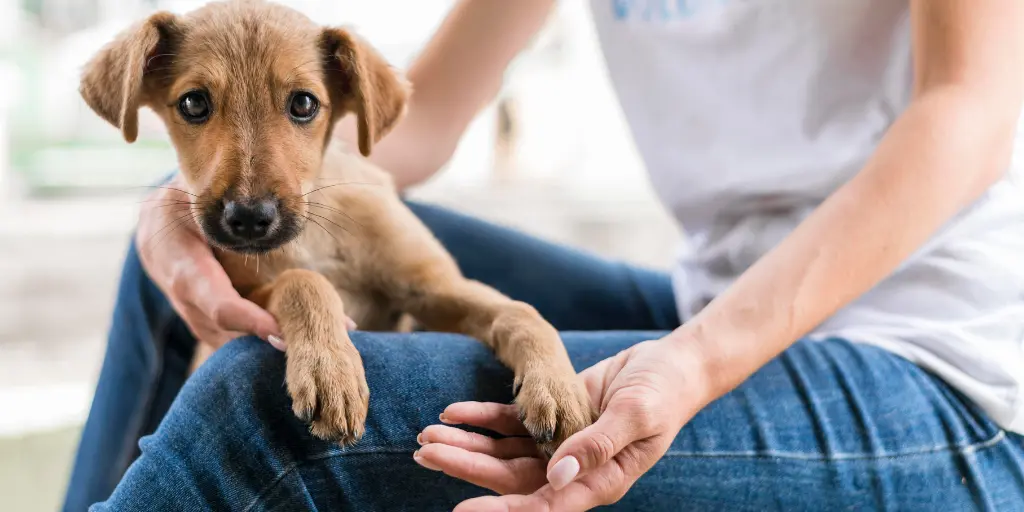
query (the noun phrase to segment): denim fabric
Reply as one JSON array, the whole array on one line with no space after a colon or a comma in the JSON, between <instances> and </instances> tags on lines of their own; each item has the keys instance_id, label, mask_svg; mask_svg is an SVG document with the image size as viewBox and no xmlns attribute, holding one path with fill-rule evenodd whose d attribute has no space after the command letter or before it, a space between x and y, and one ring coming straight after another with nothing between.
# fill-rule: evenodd
<instances>
[{"instance_id":1,"label":"denim fabric","mask_svg":"<svg viewBox=\"0 0 1024 512\"><path fill-rule=\"evenodd\" d=\"M372 397L366 435L358 445L345 450L312 438L293 415L283 386L284 356L252 337L233 341L215 354L185 385L163 416L180 383L194 342L141 270L133 251L129 253L106 360L69 489L66 510L84 510L89 503L107 499L93 510L444 510L486 491L417 466L412 460L416 434L450 403L463 400L510 401L511 376L481 344L457 335L352 333L366 368ZM1024 440L1002 431L936 377L883 350L842 340L800 341L734 391L707 407L680 432L667 455L613 508L623 510L1024 510ZM667 276L598 259L440 209L415 205L414 209L454 255L467 276L492 284L511 296L532 303L560 329L574 365L580 370L637 342L662 335L678 323ZM159 422L159 428L141 441L142 451L111 496L111 488L137 452L130 446Z\"/></svg>"}]
</instances>

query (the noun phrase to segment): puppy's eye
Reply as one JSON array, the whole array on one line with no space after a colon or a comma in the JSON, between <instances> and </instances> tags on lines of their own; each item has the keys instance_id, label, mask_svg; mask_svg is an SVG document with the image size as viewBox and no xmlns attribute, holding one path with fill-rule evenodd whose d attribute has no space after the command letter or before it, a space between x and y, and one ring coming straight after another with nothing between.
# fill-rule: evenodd
<instances>
[{"instance_id":1,"label":"puppy's eye","mask_svg":"<svg viewBox=\"0 0 1024 512\"><path fill-rule=\"evenodd\" d=\"M320 104L317 98L308 92L300 91L293 94L289 101L288 114L294 122L301 123L306 123L312 120L316 116Z\"/></svg>"},{"instance_id":2,"label":"puppy's eye","mask_svg":"<svg viewBox=\"0 0 1024 512\"><path fill-rule=\"evenodd\" d=\"M178 106L179 111L184 120L192 124L200 124L204 122L209 118L211 111L209 97L204 91L191 91L186 93L179 99Z\"/></svg>"}]
</instances>

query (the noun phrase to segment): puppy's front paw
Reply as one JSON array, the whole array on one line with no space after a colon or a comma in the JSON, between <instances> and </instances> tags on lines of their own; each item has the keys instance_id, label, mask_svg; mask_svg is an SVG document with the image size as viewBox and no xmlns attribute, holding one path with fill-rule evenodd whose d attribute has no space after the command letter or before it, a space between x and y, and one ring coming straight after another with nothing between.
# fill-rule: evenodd
<instances>
[{"instance_id":1,"label":"puppy's front paw","mask_svg":"<svg viewBox=\"0 0 1024 512\"><path fill-rule=\"evenodd\" d=\"M346 445L354 444L363 434L368 407L369 393L360 356L345 336L344 343L349 343L349 347L337 346L343 342L337 339L321 342L290 342L287 354L286 385L293 402L292 409L296 416L303 421L310 423L310 432L318 438Z\"/></svg>"},{"instance_id":2,"label":"puppy's front paw","mask_svg":"<svg viewBox=\"0 0 1024 512\"><path fill-rule=\"evenodd\" d=\"M544 454L550 457L561 444L568 438L591 424L595 418L592 405L581 379L574 372L557 370L549 367L525 371L522 375L517 375L515 385L517 392L515 402L519 410L520 418Z\"/></svg>"}]
</instances>

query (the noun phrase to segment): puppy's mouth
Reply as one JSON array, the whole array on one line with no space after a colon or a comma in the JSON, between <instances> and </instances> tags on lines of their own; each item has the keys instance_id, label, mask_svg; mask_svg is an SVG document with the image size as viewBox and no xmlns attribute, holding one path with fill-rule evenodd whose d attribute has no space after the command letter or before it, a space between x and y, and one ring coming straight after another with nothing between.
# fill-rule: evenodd
<instances>
[{"instance_id":1,"label":"puppy's mouth","mask_svg":"<svg viewBox=\"0 0 1024 512\"><path fill-rule=\"evenodd\" d=\"M216 201L202 213L200 222L202 230L210 244L221 249L244 254L257 254L272 251L294 240L301 233L301 224L298 220L299 216L282 207L276 198L263 198L259 199L240 199Z\"/></svg>"}]
</instances>

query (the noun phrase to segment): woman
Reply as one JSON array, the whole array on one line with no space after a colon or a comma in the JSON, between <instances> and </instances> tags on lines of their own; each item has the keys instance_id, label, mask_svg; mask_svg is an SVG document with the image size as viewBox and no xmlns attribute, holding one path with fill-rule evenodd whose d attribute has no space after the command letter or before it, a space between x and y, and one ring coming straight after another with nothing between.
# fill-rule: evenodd
<instances>
[{"instance_id":1,"label":"woman","mask_svg":"<svg viewBox=\"0 0 1024 512\"><path fill-rule=\"evenodd\" d=\"M582 510L614 502L624 509L829 510L844 508L1024 510L1024 264L1024 203L1015 180L1014 142L1024 89L1024 3L989 0L592 0L593 11L612 80L656 189L690 235L671 278L616 265L435 208L413 207L454 255L465 273L533 304L560 329L602 331L562 335L601 412L597 423L565 442L549 462L537 459L527 438L490 438L454 426L467 424L514 436L523 432L509 403L508 375L475 343L455 336L352 333L374 393L364 441L348 451L312 439L289 413L280 354L250 338L229 342L189 381L164 416L194 344L188 330L215 347L248 332L267 338L277 331L272 317L236 295L206 247L194 234L177 233L153 253L130 253L104 368L69 492L68 508L104 499L134 453L129 447L164 418L107 502L96 509L345 508L359 510L406 508L477 510ZM407 119L377 148L375 160L405 186L426 180L449 158L468 122L497 91L503 70L544 22L555 0L490 1L459 1L408 74L415 90ZM149 209L141 217L139 240L166 224L161 210ZM502 495L486 496L472 483Z\"/></svg>"}]
</instances>

